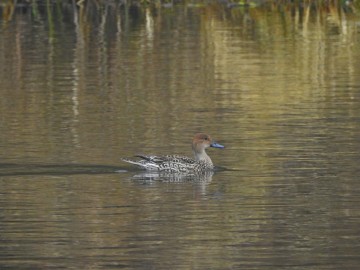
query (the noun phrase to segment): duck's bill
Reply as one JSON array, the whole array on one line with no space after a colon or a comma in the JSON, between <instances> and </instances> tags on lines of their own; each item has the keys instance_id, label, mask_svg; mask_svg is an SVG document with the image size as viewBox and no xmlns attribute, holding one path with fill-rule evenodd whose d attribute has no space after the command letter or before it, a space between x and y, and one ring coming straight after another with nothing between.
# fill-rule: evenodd
<instances>
[{"instance_id":1,"label":"duck's bill","mask_svg":"<svg viewBox=\"0 0 360 270\"><path fill-rule=\"evenodd\" d=\"M215 142L213 142L210 146L214 148L224 148L224 146Z\"/></svg>"}]
</instances>

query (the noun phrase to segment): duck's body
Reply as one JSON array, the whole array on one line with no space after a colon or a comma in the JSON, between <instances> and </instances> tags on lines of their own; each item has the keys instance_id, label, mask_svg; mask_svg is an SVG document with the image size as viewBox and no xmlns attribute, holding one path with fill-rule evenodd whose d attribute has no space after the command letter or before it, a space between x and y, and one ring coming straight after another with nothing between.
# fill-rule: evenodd
<instances>
[{"instance_id":1,"label":"duck's body","mask_svg":"<svg viewBox=\"0 0 360 270\"><path fill-rule=\"evenodd\" d=\"M206 153L205 149L209 147L219 148L223 148L225 147L212 141L210 136L206 134L202 133L197 133L193 139L192 148L194 153L195 159L192 159L187 157L175 155L156 156L152 155L148 156L144 155L138 155L136 156L142 159L138 160L122 159L124 161L139 166L144 169L153 171L176 172L202 172L214 170L214 166L210 158Z\"/></svg>"}]
</instances>

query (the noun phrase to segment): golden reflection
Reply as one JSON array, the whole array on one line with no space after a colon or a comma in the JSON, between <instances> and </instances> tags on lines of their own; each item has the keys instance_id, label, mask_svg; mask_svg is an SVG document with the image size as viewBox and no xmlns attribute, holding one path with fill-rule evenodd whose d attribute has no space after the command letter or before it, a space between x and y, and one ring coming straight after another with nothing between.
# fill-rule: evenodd
<instances>
[{"instance_id":1,"label":"golden reflection","mask_svg":"<svg viewBox=\"0 0 360 270\"><path fill-rule=\"evenodd\" d=\"M345 8L332 2L322 5L307 2L300 6L292 4L277 5L273 3L253 8L227 8L221 5L204 5L196 8L187 6L164 9L158 6L145 8L129 5L100 6L91 1L72 1L73 5L59 6L57 12L63 12L62 16L49 16L47 26L36 30L39 37L48 37L46 44L36 40L41 61L47 61L46 71L39 70L40 66L30 58L24 47L29 47L25 32L30 30L30 24L18 24L2 30L2 36L9 38L0 44L3 52L9 52L8 57L2 56L2 89L32 88L31 82L41 89L46 86L53 89L59 55L65 56L61 64L68 72L71 83L71 114L73 134L79 122L87 121L86 117L95 107L99 114L93 119L93 123L103 123L108 116L105 109L116 115L117 121L108 135L114 140L117 131L134 141L140 133L145 144L166 145L167 151L172 152L176 147L171 144L181 134L191 134L202 130L205 122L214 119L211 126L222 121L232 111L243 111L243 117L234 120L234 128L240 135L242 122L257 119L259 125L275 123L278 116L288 113L289 106L298 106L314 97L321 101L332 102L340 93L329 86L330 78L336 78L340 71L352 86L358 82L357 52L357 28L353 6ZM21 111L31 119L16 119L18 126L25 126L31 122L38 122L38 115L45 116L56 94L43 92L29 96L40 114L18 103L12 108ZM62 35L74 38L75 46L70 45L65 54L56 42L64 31L62 19L73 16L74 36L69 32ZM75 141L91 145L96 143L84 139L93 127L82 128ZM265 137L269 131L254 131L244 135ZM316 114L321 115L324 103L315 103ZM29 18L15 13L19 21L28 22ZM195 27L189 32L185 32L190 20ZM347 95L352 101L357 95L350 90ZM181 149L185 149L187 137L181 140ZM37 100L44 100L42 107L36 104ZM14 2L5 2L3 12L9 5ZM18 94L10 93L9 99ZM19 94L19 101L25 98ZM6 77L16 78L9 81ZM122 147L123 142L117 142Z\"/></svg>"},{"instance_id":2,"label":"golden reflection","mask_svg":"<svg viewBox=\"0 0 360 270\"><path fill-rule=\"evenodd\" d=\"M15 2L12 0L6 0L8 1L4 1L0 2L1 5L2 3L2 18L3 18L5 22L11 21L13 19L13 15L16 7L16 2Z\"/></svg>"}]
</instances>

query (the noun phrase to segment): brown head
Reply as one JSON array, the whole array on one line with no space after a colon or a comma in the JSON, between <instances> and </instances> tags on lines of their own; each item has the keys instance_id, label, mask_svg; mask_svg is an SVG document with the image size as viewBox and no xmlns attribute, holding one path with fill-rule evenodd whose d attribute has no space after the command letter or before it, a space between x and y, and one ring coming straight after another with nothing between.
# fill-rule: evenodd
<instances>
[{"instance_id":1,"label":"brown head","mask_svg":"<svg viewBox=\"0 0 360 270\"><path fill-rule=\"evenodd\" d=\"M196 160L208 159L208 157L205 151L205 149L209 147L220 148L224 148L224 146L212 141L211 137L208 135L204 133L196 133L193 139L192 146L192 147L195 157Z\"/></svg>"}]
</instances>

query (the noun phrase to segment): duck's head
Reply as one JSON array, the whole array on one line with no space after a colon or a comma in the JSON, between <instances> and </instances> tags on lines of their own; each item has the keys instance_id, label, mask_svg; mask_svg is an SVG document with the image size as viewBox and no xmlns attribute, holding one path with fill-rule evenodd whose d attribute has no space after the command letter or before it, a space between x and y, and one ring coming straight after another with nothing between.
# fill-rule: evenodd
<instances>
[{"instance_id":1,"label":"duck's head","mask_svg":"<svg viewBox=\"0 0 360 270\"><path fill-rule=\"evenodd\" d=\"M224 146L213 141L210 136L204 133L196 133L193 139L192 147L194 152L196 153L200 153L204 152L205 149L209 147L220 148L224 148Z\"/></svg>"}]
</instances>

